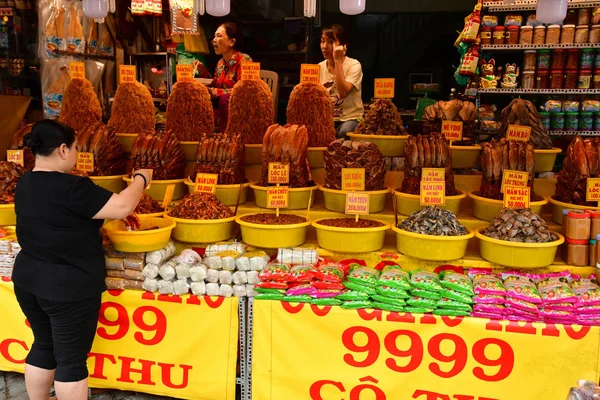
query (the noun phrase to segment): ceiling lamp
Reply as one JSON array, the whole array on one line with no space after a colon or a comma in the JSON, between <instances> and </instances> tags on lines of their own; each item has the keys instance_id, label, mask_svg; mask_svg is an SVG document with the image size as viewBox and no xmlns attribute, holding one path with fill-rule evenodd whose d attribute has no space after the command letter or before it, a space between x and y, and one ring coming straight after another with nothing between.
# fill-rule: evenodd
<instances>
[{"instance_id":1,"label":"ceiling lamp","mask_svg":"<svg viewBox=\"0 0 600 400\"><path fill-rule=\"evenodd\" d=\"M195 8L199 15L204 15L206 11L205 8L205 0L194 0L195 2Z\"/></svg>"},{"instance_id":2,"label":"ceiling lamp","mask_svg":"<svg viewBox=\"0 0 600 400\"><path fill-rule=\"evenodd\" d=\"M94 19L101 19L106 17L108 13L108 5L107 0L83 0L83 12L86 17Z\"/></svg>"},{"instance_id":3,"label":"ceiling lamp","mask_svg":"<svg viewBox=\"0 0 600 400\"><path fill-rule=\"evenodd\" d=\"M567 10L568 0L538 0L536 11L536 19L540 22L546 24L550 24L561 23L566 18L567 14Z\"/></svg>"},{"instance_id":4,"label":"ceiling lamp","mask_svg":"<svg viewBox=\"0 0 600 400\"><path fill-rule=\"evenodd\" d=\"M304 16L308 18L314 18L316 15L316 0L304 0Z\"/></svg>"},{"instance_id":5,"label":"ceiling lamp","mask_svg":"<svg viewBox=\"0 0 600 400\"><path fill-rule=\"evenodd\" d=\"M230 0L206 0L206 12L210 15L217 17L221 17L230 14Z\"/></svg>"},{"instance_id":6,"label":"ceiling lamp","mask_svg":"<svg viewBox=\"0 0 600 400\"><path fill-rule=\"evenodd\" d=\"M366 7L366 0L340 0L340 11L345 14L350 15L356 15L364 12Z\"/></svg>"}]
</instances>

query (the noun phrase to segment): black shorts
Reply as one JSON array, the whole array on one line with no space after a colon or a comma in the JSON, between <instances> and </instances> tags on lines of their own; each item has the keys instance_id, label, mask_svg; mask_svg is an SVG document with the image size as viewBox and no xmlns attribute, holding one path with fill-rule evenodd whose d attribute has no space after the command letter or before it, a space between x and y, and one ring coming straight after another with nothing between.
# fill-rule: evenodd
<instances>
[{"instance_id":1,"label":"black shorts","mask_svg":"<svg viewBox=\"0 0 600 400\"><path fill-rule=\"evenodd\" d=\"M47 370L55 370L55 381L62 382L75 382L80 381L88 377L87 362L87 356L91 349L96 331L101 301L101 295L81 301L73 302L59 302L43 299L15 286L15 294L21 308L28 320L34 335L34 342L26 359L27 364Z\"/></svg>"}]
</instances>

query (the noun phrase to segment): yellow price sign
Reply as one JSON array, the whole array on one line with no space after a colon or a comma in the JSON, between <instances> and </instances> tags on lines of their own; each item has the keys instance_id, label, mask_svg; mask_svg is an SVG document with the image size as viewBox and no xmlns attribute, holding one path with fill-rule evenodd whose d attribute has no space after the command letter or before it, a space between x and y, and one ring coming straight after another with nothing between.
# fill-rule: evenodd
<instances>
[{"instance_id":1,"label":"yellow price sign","mask_svg":"<svg viewBox=\"0 0 600 400\"><path fill-rule=\"evenodd\" d=\"M342 168L342 191L365 191L365 172L364 168Z\"/></svg>"},{"instance_id":2,"label":"yellow price sign","mask_svg":"<svg viewBox=\"0 0 600 400\"><path fill-rule=\"evenodd\" d=\"M523 209L530 208L530 187L508 186L504 186L504 207L514 209Z\"/></svg>"},{"instance_id":3,"label":"yellow price sign","mask_svg":"<svg viewBox=\"0 0 600 400\"><path fill-rule=\"evenodd\" d=\"M443 168L422 168L421 178L421 182L444 182L445 180L445 169Z\"/></svg>"},{"instance_id":4,"label":"yellow price sign","mask_svg":"<svg viewBox=\"0 0 600 400\"><path fill-rule=\"evenodd\" d=\"M346 194L345 214L352 215L369 215L370 199L370 193L364 193L350 192Z\"/></svg>"},{"instance_id":5,"label":"yellow price sign","mask_svg":"<svg viewBox=\"0 0 600 400\"><path fill-rule=\"evenodd\" d=\"M7 161L15 163L24 166L24 150L7 150Z\"/></svg>"},{"instance_id":6,"label":"yellow price sign","mask_svg":"<svg viewBox=\"0 0 600 400\"><path fill-rule=\"evenodd\" d=\"M523 141L527 142L530 138L532 128L529 126L524 126L509 124L507 130L506 135L506 139L513 140Z\"/></svg>"},{"instance_id":7,"label":"yellow price sign","mask_svg":"<svg viewBox=\"0 0 600 400\"><path fill-rule=\"evenodd\" d=\"M522 171L508 170L504 170L503 173L502 179L501 192L504 193L504 187L509 186L514 186L523 187L527 186L529 176L527 172Z\"/></svg>"},{"instance_id":8,"label":"yellow price sign","mask_svg":"<svg viewBox=\"0 0 600 400\"><path fill-rule=\"evenodd\" d=\"M79 152L78 154L76 168L82 171L90 173L94 171L94 153L88 152Z\"/></svg>"},{"instance_id":9,"label":"yellow price sign","mask_svg":"<svg viewBox=\"0 0 600 400\"><path fill-rule=\"evenodd\" d=\"M316 85L320 84L320 73L321 67L317 64L301 64L300 83L311 83Z\"/></svg>"},{"instance_id":10,"label":"yellow price sign","mask_svg":"<svg viewBox=\"0 0 600 400\"><path fill-rule=\"evenodd\" d=\"M374 86L375 90L374 95L377 98L386 99L393 99L395 95L395 78L376 78Z\"/></svg>"},{"instance_id":11,"label":"yellow price sign","mask_svg":"<svg viewBox=\"0 0 600 400\"><path fill-rule=\"evenodd\" d=\"M446 138L450 142L454 141L458 141L462 140L463 130L463 121L442 121L441 132Z\"/></svg>"},{"instance_id":12,"label":"yellow price sign","mask_svg":"<svg viewBox=\"0 0 600 400\"><path fill-rule=\"evenodd\" d=\"M195 191L197 191L215 194L218 182L218 174L212 174L198 173L196 176L195 187Z\"/></svg>"},{"instance_id":13,"label":"yellow price sign","mask_svg":"<svg viewBox=\"0 0 600 400\"><path fill-rule=\"evenodd\" d=\"M600 178L588 178L586 184L586 201L593 202L600 202Z\"/></svg>"},{"instance_id":14,"label":"yellow price sign","mask_svg":"<svg viewBox=\"0 0 600 400\"><path fill-rule=\"evenodd\" d=\"M286 164L275 162L268 164L268 183L273 184L285 184L289 183L289 164Z\"/></svg>"},{"instance_id":15,"label":"yellow price sign","mask_svg":"<svg viewBox=\"0 0 600 400\"><path fill-rule=\"evenodd\" d=\"M86 78L85 73L85 64L82 62L70 62L69 65L70 75L72 79L84 79Z\"/></svg>"},{"instance_id":16,"label":"yellow price sign","mask_svg":"<svg viewBox=\"0 0 600 400\"><path fill-rule=\"evenodd\" d=\"M423 182L423 180L420 184L420 206L441 206L445 205L445 182Z\"/></svg>"},{"instance_id":17,"label":"yellow price sign","mask_svg":"<svg viewBox=\"0 0 600 400\"><path fill-rule=\"evenodd\" d=\"M193 65L189 64L179 64L177 65L176 66L176 76L177 82L189 82L193 81L194 71Z\"/></svg>"},{"instance_id":18,"label":"yellow price sign","mask_svg":"<svg viewBox=\"0 0 600 400\"><path fill-rule=\"evenodd\" d=\"M119 83L134 83L137 79L137 73L136 66L130 65L123 65L119 66Z\"/></svg>"},{"instance_id":19,"label":"yellow price sign","mask_svg":"<svg viewBox=\"0 0 600 400\"><path fill-rule=\"evenodd\" d=\"M289 203L289 191L287 186L277 186L273 187L267 187L267 208L272 209L287 208Z\"/></svg>"},{"instance_id":20,"label":"yellow price sign","mask_svg":"<svg viewBox=\"0 0 600 400\"><path fill-rule=\"evenodd\" d=\"M241 80L260 80L260 63L256 62L243 62L241 65Z\"/></svg>"}]
</instances>

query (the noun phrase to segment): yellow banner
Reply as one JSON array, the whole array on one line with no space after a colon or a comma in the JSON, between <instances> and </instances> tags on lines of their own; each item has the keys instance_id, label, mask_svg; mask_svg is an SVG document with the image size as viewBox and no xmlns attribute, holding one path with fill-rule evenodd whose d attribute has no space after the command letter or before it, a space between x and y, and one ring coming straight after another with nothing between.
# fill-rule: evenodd
<instances>
[{"instance_id":1,"label":"yellow banner","mask_svg":"<svg viewBox=\"0 0 600 400\"><path fill-rule=\"evenodd\" d=\"M235 400L236 370L238 347L238 300L234 298L217 298L189 296L166 296L134 291L110 291L104 293L96 338L88 360L88 369L90 373L90 386L94 387L136 391L171 397L219 400ZM2 309L0 320L0 370L24 372L24 361L34 339L14 295L12 282L0 282L0 302Z\"/></svg>"},{"instance_id":2,"label":"yellow banner","mask_svg":"<svg viewBox=\"0 0 600 400\"><path fill-rule=\"evenodd\" d=\"M340 308L256 300L254 304L254 319L252 381L253 400L309 399L316 400L513 400L564 400L570 389L580 378L598 382L600 328L487 320L467 317L439 317L430 315L404 314L374 310L344 310Z\"/></svg>"}]
</instances>

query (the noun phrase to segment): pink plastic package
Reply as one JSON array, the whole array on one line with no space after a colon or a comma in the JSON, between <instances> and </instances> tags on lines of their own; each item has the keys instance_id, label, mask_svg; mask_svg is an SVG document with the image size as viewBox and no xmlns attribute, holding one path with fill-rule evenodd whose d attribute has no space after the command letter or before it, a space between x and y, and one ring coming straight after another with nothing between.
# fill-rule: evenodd
<instances>
[{"instance_id":1,"label":"pink plastic package","mask_svg":"<svg viewBox=\"0 0 600 400\"><path fill-rule=\"evenodd\" d=\"M504 319L505 315L506 314L490 313L474 311L470 314L472 317L483 318L487 318L491 319L500 320Z\"/></svg>"},{"instance_id":2,"label":"pink plastic package","mask_svg":"<svg viewBox=\"0 0 600 400\"><path fill-rule=\"evenodd\" d=\"M301 284L303 285L298 285L293 287L288 290L287 289L286 295L289 296L305 295L309 295L313 294L316 290L315 288L308 284Z\"/></svg>"},{"instance_id":3,"label":"pink plastic package","mask_svg":"<svg viewBox=\"0 0 600 400\"><path fill-rule=\"evenodd\" d=\"M507 312L507 316L514 316L523 318L528 320L529 321L539 321L540 319L540 315L539 317L538 313L533 313L516 309L511 309Z\"/></svg>"},{"instance_id":4,"label":"pink plastic package","mask_svg":"<svg viewBox=\"0 0 600 400\"><path fill-rule=\"evenodd\" d=\"M475 303L484 304L504 304L505 300L505 296L496 295L484 294L477 294L473 299Z\"/></svg>"},{"instance_id":5,"label":"pink plastic package","mask_svg":"<svg viewBox=\"0 0 600 400\"><path fill-rule=\"evenodd\" d=\"M600 288L595 282L594 280L585 278L580 278L576 275L572 275L574 279L570 286L574 294L580 295L591 290L595 290Z\"/></svg>"},{"instance_id":6,"label":"pink plastic package","mask_svg":"<svg viewBox=\"0 0 600 400\"><path fill-rule=\"evenodd\" d=\"M478 312L487 313L492 313L503 314L507 311L506 310L504 306L499 304L476 304L473 306L473 310Z\"/></svg>"},{"instance_id":7,"label":"pink plastic package","mask_svg":"<svg viewBox=\"0 0 600 400\"><path fill-rule=\"evenodd\" d=\"M575 304L577 308L587 306L600 305L600 289L593 289L583 293L579 295L578 300Z\"/></svg>"},{"instance_id":8,"label":"pink plastic package","mask_svg":"<svg viewBox=\"0 0 600 400\"><path fill-rule=\"evenodd\" d=\"M600 318L600 305L597 305L593 306L583 306L576 309L576 313L579 314L589 314L598 315L598 318Z\"/></svg>"},{"instance_id":9,"label":"pink plastic package","mask_svg":"<svg viewBox=\"0 0 600 400\"><path fill-rule=\"evenodd\" d=\"M573 314L567 311L560 311L544 309L540 311L540 316L546 318L558 319L563 320L573 320L574 318Z\"/></svg>"},{"instance_id":10,"label":"pink plastic package","mask_svg":"<svg viewBox=\"0 0 600 400\"><path fill-rule=\"evenodd\" d=\"M540 319L536 316L531 316L516 314L510 315L510 314L505 317L506 320L513 321L537 322Z\"/></svg>"},{"instance_id":11,"label":"pink plastic package","mask_svg":"<svg viewBox=\"0 0 600 400\"><path fill-rule=\"evenodd\" d=\"M471 274L471 270L469 270L469 276L472 276L473 282L474 294L483 294L504 296L506 293L505 289L500 278L490 273L484 272L486 273Z\"/></svg>"},{"instance_id":12,"label":"pink plastic package","mask_svg":"<svg viewBox=\"0 0 600 400\"><path fill-rule=\"evenodd\" d=\"M506 289L506 296L517 299L532 303L538 304L542 302L541 298L534 283L528 280L522 279L515 277L510 277L504 282L504 286Z\"/></svg>"},{"instance_id":13,"label":"pink plastic package","mask_svg":"<svg viewBox=\"0 0 600 400\"><path fill-rule=\"evenodd\" d=\"M335 297L339 295L344 291L340 290L320 289L319 289L310 294L312 296L311 297L319 299L322 298L331 298Z\"/></svg>"},{"instance_id":14,"label":"pink plastic package","mask_svg":"<svg viewBox=\"0 0 600 400\"><path fill-rule=\"evenodd\" d=\"M575 303L578 299L577 295L574 294L565 278L546 278L538 281L538 290L544 304L561 303Z\"/></svg>"},{"instance_id":15,"label":"pink plastic package","mask_svg":"<svg viewBox=\"0 0 600 400\"><path fill-rule=\"evenodd\" d=\"M544 309L548 309L558 311L571 311L571 312L575 310L575 307L573 303L553 303L549 304L544 304Z\"/></svg>"},{"instance_id":16,"label":"pink plastic package","mask_svg":"<svg viewBox=\"0 0 600 400\"><path fill-rule=\"evenodd\" d=\"M536 304L532 303L516 298L507 298L505 303L506 307L513 309L527 312L537 314L539 310Z\"/></svg>"}]
</instances>

